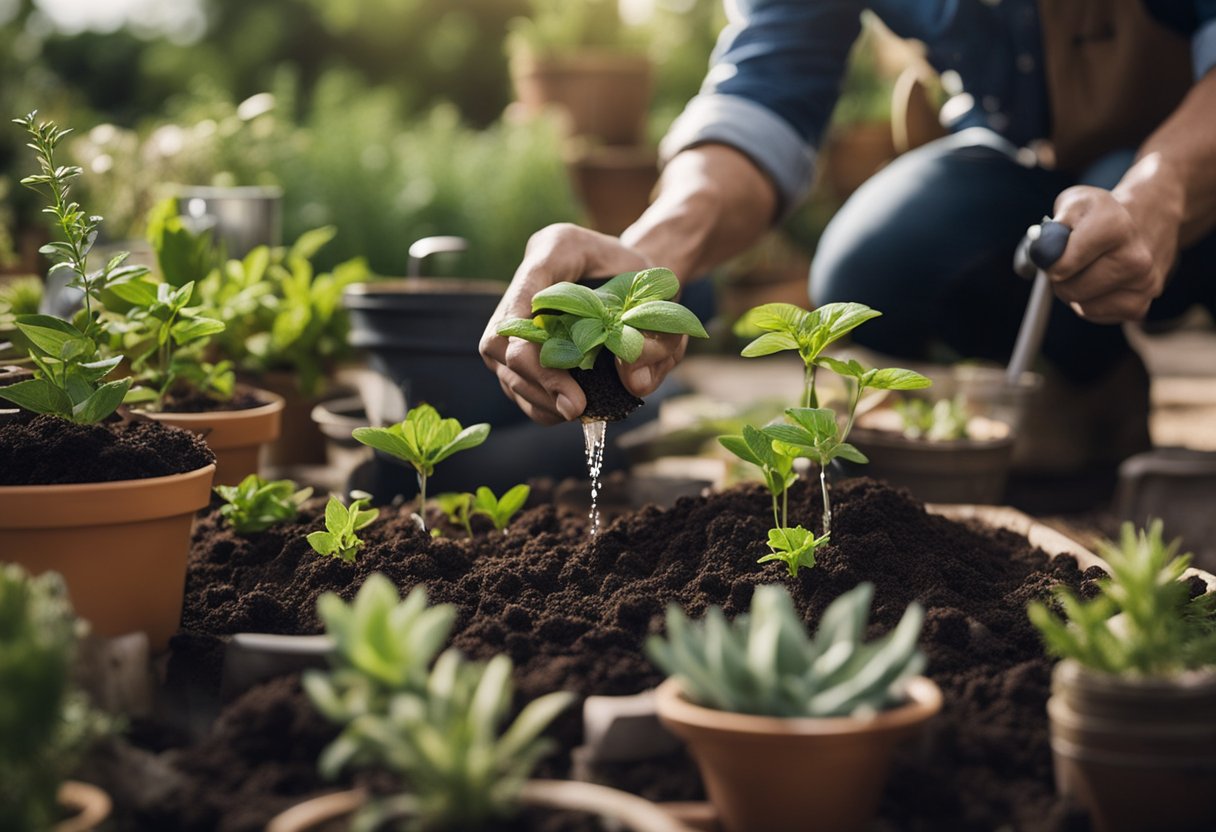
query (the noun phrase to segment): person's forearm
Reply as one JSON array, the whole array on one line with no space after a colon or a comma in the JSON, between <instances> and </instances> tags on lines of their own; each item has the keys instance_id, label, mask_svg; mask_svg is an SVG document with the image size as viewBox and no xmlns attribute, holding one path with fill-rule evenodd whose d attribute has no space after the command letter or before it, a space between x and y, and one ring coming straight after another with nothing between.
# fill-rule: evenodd
<instances>
[{"instance_id":1,"label":"person's forearm","mask_svg":"<svg viewBox=\"0 0 1216 832\"><path fill-rule=\"evenodd\" d=\"M663 173L658 197L641 218L621 235L622 242L640 252L654 263L671 269L684 282L695 278L751 246L773 225L777 208L776 190L769 179L743 154L726 145L708 144L683 151L671 159Z\"/></svg>"},{"instance_id":2,"label":"person's forearm","mask_svg":"<svg viewBox=\"0 0 1216 832\"><path fill-rule=\"evenodd\" d=\"M1178 108L1141 146L1135 163L1112 193L1127 204L1138 204L1156 216L1157 221L1173 223L1179 228L1179 245L1188 246L1216 228L1216 70L1209 72L1195 84Z\"/></svg>"}]
</instances>

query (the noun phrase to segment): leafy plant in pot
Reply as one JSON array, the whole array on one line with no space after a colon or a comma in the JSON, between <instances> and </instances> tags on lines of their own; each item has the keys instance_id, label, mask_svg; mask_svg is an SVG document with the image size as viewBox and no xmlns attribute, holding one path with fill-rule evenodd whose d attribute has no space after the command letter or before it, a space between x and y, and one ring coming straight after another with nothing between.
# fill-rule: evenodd
<instances>
[{"instance_id":1,"label":"leafy plant in pot","mask_svg":"<svg viewBox=\"0 0 1216 832\"><path fill-rule=\"evenodd\" d=\"M162 648L179 625L189 535L194 511L207 506L215 458L202 442L184 431L121 418L115 413L132 384L131 378L107 379L121 363L122 355L103 356L105 337L100 319L101 296L110 282L139 275L143 270L124 264L124 255L115 256L100 270L89 273L85 264L101 219L87 214L69 195L80 169L55 164L54 151L68 132L31 115L17 122L28 130L42 172L23 181L50 196L50 211L65 238L45 247L57 270L68 270L84 298L84 307L73 323L42 315L20 315L14 322L30 346L35 377L0 388L0 397L22 408L24 414L0 427L0 552L34 573L61 572L72 594L77 611L102 635L112 636L140 630L147 632L154 648Z\"/></svg>"},{"instance_id":2,"label":"leafy plant in pot","mask_svg":"<svg viewBox=\"0 0 1216 832\"><path fill-rule=\"evenodd\" d=\"M403 602L389 579L373 573L349 605L330 592L318 599L318 611L335 645L332 671L309 670L304 677L305 690L318 710L343 728L337 739L321 753L321 772L331 777L350 767L378 769L391 777L398 790L372 797L360 790L328 795L296 806L270 821L268 832L299 832L324 828L462 830L513 829L512 820L525 806L587 811L620 821L639 832L679 832L684 828L641 798L591 784L527 779L536 765L553 745L541 734L574 697L566 692L551 693L530 702L504 727L513 704L511 659L499 654L486 663L471 663L453 648L436 657L448 637L457 611L450 605L428 607L425 589L416 587Z\"/></svg>"},{"instance_id":3,"label":"leafy plant in pot","mask_svg":"<svg viewBox=\"0 0 1216 832\"><path fill-rule=\"evenodd\" d=\"M1145 832L1162 829L1210 829L1216 826L1216 600L1210 583L1206 593L1192 597L1192 585L1184 578L1191 556L1178 554L1178 541L1165 545L1159 520L1145 532L1124 524L1119 545L1107 542L1099 548L1110 569L1110 577L1098 581L1099 595L1085 602L1062 590L1055 595L1063 618L1042 602L1032 603L1027 610L1051 654L1064 659L1055 667L1048 707L1057 789L1086 807L1097 832Z\"/></svg>"},{"instance_id":4,"label":"leafy plant in pot","mask_svg":"<svg viewBox=\"0 0 1216 832\"><path fill-rule=\"evenodd\" d=\"M563 0L533 0L531 15L513 20L507 42L511 77L519 104L528 115L539 115L546 107L558 107L569 115L571 134L596 139L608 145L635 145L643 140L653 83L651 62L622 21L615 0L586 0L574 4Z\"/></svg>"},{"instance_id":5,"label":"leafy plant in pot","mask_svg":"<svg viewBox=\"0 0 1216 832\"><path fill-rule=\"evenodd\" d=\"M0 563L0 679L4 679L5 693L0 706L0 828L12 832L85 832L99 825L110 812L110 797L94 786L67 780L91 744L107 732L108 722L71 683L78 637L84 628L73 612L62 578L52 571L33 578L18 565Z\"/></svg>"},{"instance_id":6,"label":"leafy plant in pot","mask_svg":"<svg viewBox=\"0 0 1216 832\"><path fill-rule=\"evenodd\" d=\"M942 705L941 691L929 678L919 675L926 662L917 645L924 615L918 604L910 605L894 630L876 641L865 643L873 586L865 582L834 600L822 615L815 635L809 638L787 591L781 586L757 586L748 615L728 623L720 609L711 607L702 623L691 623L677 606L668 608L666 636L650 638L646 648L653 661L671 677L657 688L656 707L663 724L689 745L721 824L727 832L802 832L809 824L836 832L865 829L875 814L895 745L917 734Z\"/></svg>"},{"instance_id":7,"label":"leafy plant in pot","mask_svg":"<svg viewBox=\"0 0 1216 832\"><path fill-rule=\"evenodd\" d=\"M644 331L685 335L702 338L708 337L700 321L688 309L671 300L679 293L679 281L669 269L655 268L617 275L596 289L563 281L536 293L532 300L533 319L508 319L497 325L498 334L541 344L540 361L544 367L568 370L583 389L588 401L581 421L615 421L623 418L643 403L623 388L616 370L614 356L627 364L639 360L644 346Z\"/></svg>"},{"instance_id":8,"label":"leafy plant in pot","mask_svg":"<svg viewBox=\"0 0 1216 832\"><path fill-rule=\"evenodd\" d=\"M203 437L217 457L216 484L237 485L250 474L257 474L260 448L279 436L284 400L268 391L237 387L231 360L208 361L208 352L214 337L225 331L224 310L206 308L198 283L211 272L206 239L192 233L176 214L167 214L162 207L155 210L150 234L162 272L159 280L146 272L128 274L110 282L104 325L119 347L129 353L138 384L126 398L154 420L190 431Z\"/></svg>"}]
</instances>

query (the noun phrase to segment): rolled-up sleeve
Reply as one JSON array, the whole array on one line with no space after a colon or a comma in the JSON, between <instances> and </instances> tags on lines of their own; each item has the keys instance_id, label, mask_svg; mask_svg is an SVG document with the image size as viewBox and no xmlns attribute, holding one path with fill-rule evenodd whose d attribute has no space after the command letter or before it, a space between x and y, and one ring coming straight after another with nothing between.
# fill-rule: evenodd
<instances>
[{"instance_id":1,"label":"rolled-up sleeve","mask_svg":"<svg viewBox=\"0 0 1216 832\"><path fill-rule=\"evenodd\" d=\"M814 150L821 140L837 98L848 53L859 32L864 0L726 0L731 23L721 36L700 94L691 101L660 145L664 161L687 148L706 143L721 143L737 148L773 180L785 211L797 205L809 189L813 174Z\"/></svg>"}]
</instances>

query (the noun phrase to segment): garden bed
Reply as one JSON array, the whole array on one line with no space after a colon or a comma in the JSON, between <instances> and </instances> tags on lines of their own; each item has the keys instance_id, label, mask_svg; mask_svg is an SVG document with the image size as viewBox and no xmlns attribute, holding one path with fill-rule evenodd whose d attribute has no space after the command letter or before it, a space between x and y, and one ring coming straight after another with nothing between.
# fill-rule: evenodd
<instances>
[{"instance_id":1,"label":"garden bed","mask_svg":"<svg viewBox=\"0 0 1216 832\"><path fill-rule=\"evenodd\" d=\"M641 654L641 642L660 625L664 604L676 601L695 617L716 603L730 616L746 609L756 584L783 580L780 571L755 565L764 548L769 496L759 487L745 486L711 496L681 499L672 511L647 508L616 520L589 545L584 515L546 505L524 512L503 535L482 530L471 540L452 530L435 540L418 530L405 510L388 508L364 535L368 543L354 565L315 556L303 538L320 516L316 500L297 523L243 539L221 526L215 511L201 518L195 531L182 633L175 642L175 677L218 686L219 637L235 632L318 633L315 598L329 589L349 598L369 573L383 571L404 590L424 582L433 602L453 602L459 610L452 643L475 658L505 652L515 660L517 689L524 698L563 688L581 694L632 694L657 684L662 676ZM837 486L833 544L822 551L817 566L788 582L799 611L812 624L830 600L865 579L876 583L873 633L892 627L910 600L919 600L928 610L923 640L931 675L943 688L947 704L924 748L908 749L893 774L884 800L883 819L893 829L1066 828L1070 813L1054 798L1045 708L1051 667L1025 614L1025 604L1061 582L1084 592L1087 577L1069 556L1052 560L1020 535L932 514L904 494L863 478ZM331 731L288 684L281 682L255 690L230 707L211 738L192 751L174 752L178 768L196 773L188 804L196 815L201 805L232 818L219 828L254 828L281 800L323 786L308 780L307 760ZM701 786L690 764L682 758L655 765L618 766L619 783L656 800L699 798ZM799 486L792 492L791 517L813 518L818 495ZM557 728L564 752L581 741L578 714L570 712ZM565 762L553 762L544 774L564 774Z\"/></svg>"}]
</instances>

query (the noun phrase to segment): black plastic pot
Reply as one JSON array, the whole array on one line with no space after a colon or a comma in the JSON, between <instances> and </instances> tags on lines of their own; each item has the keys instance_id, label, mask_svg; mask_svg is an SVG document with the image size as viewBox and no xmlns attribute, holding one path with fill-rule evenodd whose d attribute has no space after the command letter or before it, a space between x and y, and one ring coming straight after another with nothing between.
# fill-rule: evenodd
<instances>
[{"instance_id":1,"label":"black plastic pot","mask_svg":"<svg viewBox=\"0 0 1216 832\"><path fill-rule=\"evenodd\" d=\"M504 286L495 282L453 278L408 278L351 286L343 299L351 315L351 345L368 352L370 366L382 382L383 391L363 398L372 424L386 424L402 419L407 408L424 402L433 405L443 416L456 418L464 425L488 421L493 430L486 444L445 460L428 485L429 494L487 486L498 492L530 477L547 476L558 479L586 476L583 432L577 422L545 428L532 423L502 391L494 374L486 368L477 350L480 337L495 310ZM377 453L372 463L357 470L350 483L385 502L395 494L411 497L418 492L414 474L396 461ZM604 465L605 472L623 467L623 455L613 447L613 436L654 417L658 409L652 406L611 427ZM651 402L661 399L665 390L651 397Z\"/></svg>"}]
</instances>

